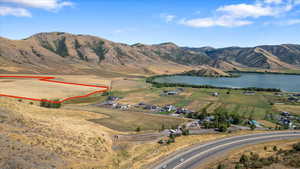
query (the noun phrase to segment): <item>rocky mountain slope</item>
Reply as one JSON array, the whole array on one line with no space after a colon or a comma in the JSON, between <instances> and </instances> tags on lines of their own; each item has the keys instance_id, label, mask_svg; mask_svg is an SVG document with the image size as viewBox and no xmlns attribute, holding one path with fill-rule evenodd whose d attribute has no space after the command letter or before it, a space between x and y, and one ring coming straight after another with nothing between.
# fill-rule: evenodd
<instances>
[{"instance_id":1,"label":"rocky mountain slope","mask_svg":"<svg viewBox=\"0 0 300 169\"><path fill-rule=\"evenodd\" d=\"M269 69L273 70L286 69L297 69L300 64L300 45L287 45L261 46L250 48L231 47L227 48L217 49L210 47L194 48L180 47L172 43L165 43L154 45L137 44L131 45L117 43L104 39L93 36L85 35L75 35L67 33L56 32L50 33L40 33L22 40L11 40L4 38L0 38L0 72L45 73L76 74L93 73L91 74L102 73L109 73L113 72L131 74L154 74L177 73L191 70L203 65L209 65L216 68L227 70L246 68Z\"/></svg>"}]
</instances>

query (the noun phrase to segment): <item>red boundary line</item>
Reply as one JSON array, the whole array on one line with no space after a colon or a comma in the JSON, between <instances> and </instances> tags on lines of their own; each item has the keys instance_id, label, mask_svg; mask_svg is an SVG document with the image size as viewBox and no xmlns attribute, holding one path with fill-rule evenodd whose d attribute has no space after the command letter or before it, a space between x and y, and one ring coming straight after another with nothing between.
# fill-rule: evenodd
<instances>
[{"instance_id":1,"label":"red boundary line","mask_svg":"<svg viewBox=\"0 0 300 169\"><path fill-rule=\"evenodd\" d=\"M60 101L55 101L43 99L30 98L26 97L15 96L13 95L0 94L0 96L4 96L7 97L23 99L35 101L43 101L53 103L62 103L68 100L74 99L77 98L82 98L87 97L94 94L99 93L105 92L110 88L106 86L102 86L83 84L75 83L65 82L53 80L55 77L37 76L0 76L0 78L28 78L39 79L40 81L44 81L54 83L68 84L71 85L85 86L98 88L102 88L103 89L99 90L89 93L85 95L79 96L69 97L64 99Z\"/></svg>"}]
</instances>

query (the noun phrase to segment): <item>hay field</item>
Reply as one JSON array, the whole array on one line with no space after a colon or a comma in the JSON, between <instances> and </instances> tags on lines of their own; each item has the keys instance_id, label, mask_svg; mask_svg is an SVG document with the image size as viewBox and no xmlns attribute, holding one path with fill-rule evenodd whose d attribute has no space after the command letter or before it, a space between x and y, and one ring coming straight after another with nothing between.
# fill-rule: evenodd
<instances>
[{"instance_id":1,"label":"hay field","mask_svg":"<svg viewBox=\"0 0 300 169\"><path fill-rule=\"evenodd\" d=\"M25 97L41 99L43 98L52 99L60 99L75 96L87 94L91 92L99 90L99 88L84 86L80 86L65 84L56 83L41 81L37 79L33 79L5 78L0 78L0 94L4 94L9 95ZM67 82L78 83L96 85L107 85L109 81L93 76L76 76L51 76L57 78L53 80Z\"/></svg>"}]
</instances>

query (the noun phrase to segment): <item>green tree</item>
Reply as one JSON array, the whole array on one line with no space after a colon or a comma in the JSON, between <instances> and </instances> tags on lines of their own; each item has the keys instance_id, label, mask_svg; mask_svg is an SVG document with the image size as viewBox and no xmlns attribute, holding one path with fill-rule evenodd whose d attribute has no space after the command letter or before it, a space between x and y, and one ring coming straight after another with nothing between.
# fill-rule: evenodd
<instances>
[{"instance_id":1,"label":"green tree","mask_svg":"<svg viewBox=\"0 0 300 169\"><path fill-rule=\"evenodd\" d=\"M226 124L222 124L222 126L221 124L219 128L218 128L220 132L226 132L228 128Z\"/></svg>"},{"instance_id":2,"label":"green tree","mask_svg":"<svg viewBox=\"0 0 300 169\"><path fill-rule=\"evenodd\" d=\"M256 129L256 125L255 124L251 124L250 126L251 130L255 130Z\"/></svg>"}]
</instances>

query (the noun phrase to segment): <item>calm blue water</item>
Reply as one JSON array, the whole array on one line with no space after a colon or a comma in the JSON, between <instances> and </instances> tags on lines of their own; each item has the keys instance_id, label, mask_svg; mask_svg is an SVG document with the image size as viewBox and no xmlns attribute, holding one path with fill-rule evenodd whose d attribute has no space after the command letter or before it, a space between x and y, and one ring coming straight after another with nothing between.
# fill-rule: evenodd
<instances>
[{"instance_id":1,"label":"calm blue water","mask_svg":"<svg viewBox=\"0 0 300 169\"><path fill-rule=\"evenodd\" d=\"M160 77L155 79L156 82L167 83L182 83L194 85L210 85L220 87L243 88L251 87L266 88L275 88L283 90L281 91L296 92L300 92L300 75L294 75L272 74L266 74L246 73L240 73L241 76L236 78L226 78L222 77L218 78L208 77L204 77L182 76L178 76Z\"/></svg>"}]
</instances>

